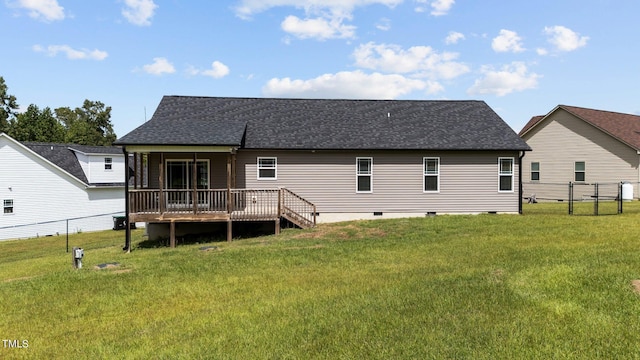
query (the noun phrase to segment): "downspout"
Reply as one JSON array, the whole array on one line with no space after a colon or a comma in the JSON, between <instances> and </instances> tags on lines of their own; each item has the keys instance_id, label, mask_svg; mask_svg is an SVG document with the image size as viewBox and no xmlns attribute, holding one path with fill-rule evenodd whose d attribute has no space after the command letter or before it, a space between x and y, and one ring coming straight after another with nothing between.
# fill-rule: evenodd
<instances>
[{"instance_id":1,"label":"downspout","mask_svg":"<svg viewBox=\"0 0 640 360\"><path fill-rule=\"evenodd\" d=\"M525 155L525 151L521 151L520 153L518 166L519 168L519 191L518 210L519 214L523 214L523 207L522 203L523 199L523 195L522 174L522 160Z\"/></svg>"},{"instance_id":2,"label":"downspout","mask_svg":"<svg viewBox=\"0 0 640 360\"><path fill-rule=\"evenodd\" d=\"M129 223L129 178L129 158L128 153L124 147L123 151L125 158L125 245L123 250L130 254L131 248L131 227Z\"/></svg>"}]
</instances>

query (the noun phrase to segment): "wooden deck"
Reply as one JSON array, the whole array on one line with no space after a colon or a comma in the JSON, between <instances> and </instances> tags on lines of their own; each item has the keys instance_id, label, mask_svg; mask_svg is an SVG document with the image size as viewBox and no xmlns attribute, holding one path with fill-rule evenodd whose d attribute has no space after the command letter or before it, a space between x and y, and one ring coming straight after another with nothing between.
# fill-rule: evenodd
<instances>
[{"instance_id":1,"label":"wooden deck","mask_svg":"<svg viewBox=\"0 0 640 360\"><path fill-rule=\"evenodd\" d=\"M234 221L276 221L278 225L280 219L284 218L302 228L316 226L316 206L285 188L280 189L199 189L193 190L137 189L129 190L129 222L226 222L230 223Z\"/></svg>"}]
</instances>

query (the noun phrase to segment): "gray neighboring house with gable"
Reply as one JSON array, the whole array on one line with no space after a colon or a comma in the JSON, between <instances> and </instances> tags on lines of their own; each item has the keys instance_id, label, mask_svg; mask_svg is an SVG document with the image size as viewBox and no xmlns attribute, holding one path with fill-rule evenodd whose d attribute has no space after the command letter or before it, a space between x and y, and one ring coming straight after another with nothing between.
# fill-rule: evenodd
<instances>
[{"instance_id":1,"label":"gray neighboring house with gable","mask_svg":"<svg viewBox=\"0 0 640 360\"><path fill-rule=\"evenodd\" d=\"M148 179L137 178L129 188L128 207L129 221L147 222L150 237L169 237L174 247L176 236L204 229L212 222L227 222L227 237L231 240L231 223L241 221L275 221L277 232L283 219L302 227L312 226L317 222L416 216L449 213L517 213L521 212L520 163L529 146L483 101L343 100L164 96L150 120L114 142L135 158L136 174L147 173Z\"/></svg>"},{"instance_id":2,"label":"gray neighboring house with gable","mask_svg":"<svg viewBox=\"0 0 640 360\"><path fill-rule=\"evenodd\" d=\"M523 161L523 185L525 197L534 193L539 200L566 200L568 196L568 182L574 183L574 198L592 200L591 196L594 192L593 184L598 183L600 195L617 197L619 182L628 182L636 191L640 182L640 116L636 115L565 105L558 105L547 114L533 117L520 132L520 136L531 146L532 150ZM631 190L630 198L638 198L637 192L635 196Z\"/></svg>"}]
</instances>

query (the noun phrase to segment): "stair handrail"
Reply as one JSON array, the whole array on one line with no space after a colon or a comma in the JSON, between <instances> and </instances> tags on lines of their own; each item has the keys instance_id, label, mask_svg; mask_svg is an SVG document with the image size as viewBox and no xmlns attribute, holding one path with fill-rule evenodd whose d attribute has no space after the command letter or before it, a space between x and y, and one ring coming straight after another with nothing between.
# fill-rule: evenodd
<instances>
[{"instance_id":1,"label":"stair handrail","mask_svg":"<svg viewBox=\"0 0 640 360\"><path fill-rule=\"evenodd\" d=\"M294 213L308 223L312 227L316 225L316 206L312 203L301 196L286 188L282 187L280 190L280 201L281 203L280 212L283 217L287 211Z\"/></svg>"}]
</instances>

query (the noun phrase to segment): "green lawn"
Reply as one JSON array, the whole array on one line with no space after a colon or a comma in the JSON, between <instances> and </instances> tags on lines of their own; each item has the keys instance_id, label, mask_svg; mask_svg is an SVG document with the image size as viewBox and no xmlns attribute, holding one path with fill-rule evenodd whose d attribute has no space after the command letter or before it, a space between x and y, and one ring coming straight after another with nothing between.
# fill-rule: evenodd
<instances>
[{"instance_id":1,"label":"green lawn","mask_svg":"<svg viewBox=\"0 0 640 360\"><path fill-rule=\"evenodd\" d=\"M308 359L420 359L465 358L475 359L564 358L640 358L640 300L631 283L640 277L640 202L626 203L623 216L568 216L566 204L527 204L523 215L440 216L410 219L367 221L322 225L310 230L284 230L281 235L214 243L182 245L174 249L149 246L138 229L134 233L134 252L123 254L124 233L113 231L70 235L70 245L85 248L84 269L73 270L63 236L0 243L0 339L17 341L0 343L0 358L64 358L83 359L117 358ZM121 266L97 271L95 264L118 262ZM26 339L27 348L10 347ZM199 249L204 245L217 247L209 252Z\"/></svg>"}]
</instances>

